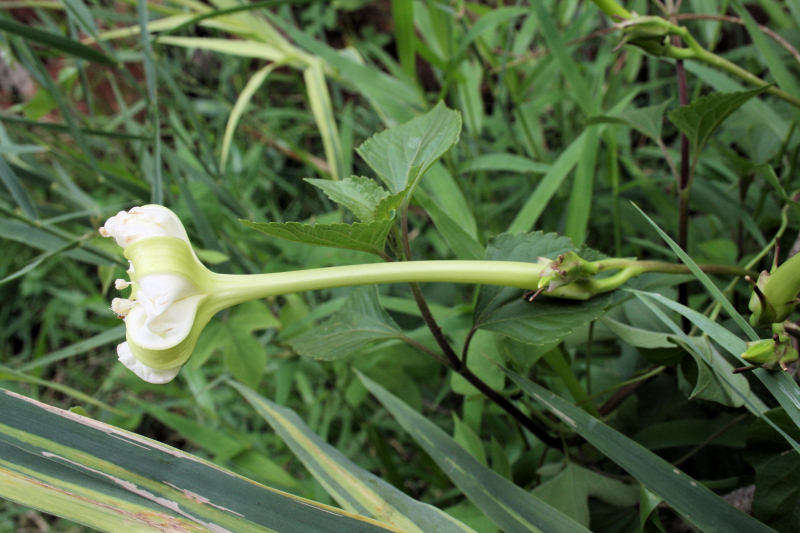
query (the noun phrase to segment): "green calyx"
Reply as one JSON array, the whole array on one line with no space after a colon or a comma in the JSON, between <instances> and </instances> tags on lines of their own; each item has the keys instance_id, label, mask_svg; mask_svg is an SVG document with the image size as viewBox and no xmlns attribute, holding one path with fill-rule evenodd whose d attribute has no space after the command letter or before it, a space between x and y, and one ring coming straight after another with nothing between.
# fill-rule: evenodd
<instances>
[{"instance_id":1,"label":"green calyx","mask_svg":"<svg viewBox=\"0 0 800 533\"><path fill-rule=\"evenodd\" d=\"M753 364L756 364L768 369L772 369L778 364L783 370L787 370L788 364L798 359L798 352L792 345L790 336L786 332L783 324L773 324L773 337L769 339L763 339L748 343L746 351L740 357Z\"/></svg>"},{"instance_id":2,"label":"green calyx","mask_svg":"<svg viewBox=\"0 0 800 533\"><path fill-rule=\"evenodd\" d=\"M753 292L749 304L749 309L751 313L750 321L753 326L764 326L774 323L783 322L794 310L798 304L798 293L800 293L800 253L793 256L781 265L770 272L762 271L753 287Z\"/></svg>"}]
</instances>

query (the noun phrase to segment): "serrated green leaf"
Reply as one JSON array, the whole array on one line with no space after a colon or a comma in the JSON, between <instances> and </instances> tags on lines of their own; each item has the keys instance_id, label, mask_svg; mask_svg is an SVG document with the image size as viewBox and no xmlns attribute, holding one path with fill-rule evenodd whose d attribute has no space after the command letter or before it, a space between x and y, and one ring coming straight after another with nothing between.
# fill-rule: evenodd
<instances>
[{"instance_id":1,"label":"serrated green leaf","mask_svg":"<svg viewBox=\"0 0 800 533\"><path fill-rule=\"evenodd\" d=\"M444 431L412 409L408 405L375 382L356 371L362 382L398 422L431 457L443 471L466 496L502 529L506 531L534 531L576 533L588 530L556 509L481 464Z\"/></svg>"},{"instance_id":2,"label":"serrated green leaf","mask_svg":"<svg viewBox=\"0 0 800 533\"><path fill-rule=\"evenodd\" d=\"M383 253L387 235L393 223L391 220L378 220L370 222L361 222L350 224L341 223L323 224L310 224L294 222L279 223L275 222L254 222L241 219L241 222L250 227L271 236L302 243L363 251L379 255Z\"/></svg>"},{"instance_id":3,"label":"serrated green leaf","mask_svg":"<svg viewBox=\"0 0 800 533\"><path fill-rule=\"evenodd\" d=\"M458 141L461 128L461 118L459 112L448 109L441 101L431 110L403 124L388 129L373 136L357 148L357 152L384 182L392 193L405 191L407 195L411 194L428 168Z\"/></svg>"},{"instance_id":4,"label":"serrated green leaf","mask_svg":"<svg viewBox=\"0 0 800 533\"><path fill-rule=\"evenodd\" d=\"M752 89L754 90L726 93L714 93L696 100L685 106L678 107L668 113L668 117L678 129L686 135L692 146L693 158L697 158L699 153L708 141L711 135L720 124L736 110L753 97L766 91L768 86Z\"/></svg>"},{"instance_id":5,"label":"serrated green leaf","mask_svg":"<svg viewBox=\"0 0 800 533\"><path fill-rule=\"evenodd\" d=\"M371 515L383 522L394 525L404 531L424 531L463 532L471 530L435 507L416 501L391 485L353 462L311 430L294 411L278 405L239 383L229 382L270 425L291 450L326 490L343 508L366 515Z\"/></svg>"},{"instance_id":6,"label":"serrated green leaf","mask_svg":"<svg viewBox=\"0 0 800 533\"><path fill-rule=\"evenodd\" d=\"M317 359L329 360L342 358L352 355L375 341L397 338L402 335L402 330L379 304L377 286L368 286L354 289L341 308L319 326L292 338L288 342L294 351L301 355Z\"/></svg>"},{"instance_id":7,"label":"serrated green leaf","mask_svg":"<svg viewBox=\"0 0 800 533\"><path fill-rule=\"evenodd\" d=\"M539 297L533 303L525 301L518 289L504 288L498 290L494 287L481 286L474 316L474 327L489 330L527 344L544 345L562 340L581 326L604 315L613 298L609 295L601 295L582 302L576 302ZM534 262L537 256L553 258L559 254L574 248L568 238L549 233L538 232L527 235L516 235L504 234L495 239L487 250L487 260L505 256L510 260Z\"/></svg>"},{"instance_id":8,"label":"serrated green leaf","mask_svg":"<svg viewBox=\"0 0 800 533\"><path fill-rule=\"evenodd\" d=\"M378 183L371 179L360 176L352 176L339 181L309 178L304 180L320 189L333 201L349 210L362 222L369 222L378 219L389 218L390 210L396 208L400 200L398 196L392 195ZM397 205L390 207L393 201L388 201L390 197L396 199Z\"/></svg>"}]
</instances>

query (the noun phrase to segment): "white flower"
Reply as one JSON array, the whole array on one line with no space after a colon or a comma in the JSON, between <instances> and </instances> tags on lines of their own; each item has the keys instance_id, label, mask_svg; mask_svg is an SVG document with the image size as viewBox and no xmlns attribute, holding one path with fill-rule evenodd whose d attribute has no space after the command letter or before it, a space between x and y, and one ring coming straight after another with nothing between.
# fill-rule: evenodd
<instances>
[{"instance_id":1,"label":"white flower","mask_svg":"<svg viewBox=\"0 0 800 533\"><path fill-rule=\"evenodd\" d=\"M200 303L208 296L191 278L199 271L181 267L187 258L190 263L196 261L185 230L177 216L166 207L155 205L147 205L120 212L108 219L100 231L101 235L114 238L125 251L126 256L132 254L140 258L138 274L134 271L135 259L131 261L128 273L130 280L116 279L114 286L119 290L131 289L130 298L113 298L111 309L126 323L126 341L118 346L117 351L120 361L138 376L151 383L166 383L174 378L188 355L184 342L192 332ZM164 237L169 238L165 249Z\"/></svg>"},{"instance_id":2,"label":"white flower","mask_svg":"<svg viewBox=\"0 0 800 533\"><path fill-rule=\"evenodd\" d=\"M132 208L128 211L121 211L107 220L103 227L98 230L103 237L113 237L119 246L124 248L137 241L145 238L159 236L168 236L177 237L189 243L188 237L182 224L179 219L171 210L159 205L147 205Z\"/></svg>"}]
</instances>

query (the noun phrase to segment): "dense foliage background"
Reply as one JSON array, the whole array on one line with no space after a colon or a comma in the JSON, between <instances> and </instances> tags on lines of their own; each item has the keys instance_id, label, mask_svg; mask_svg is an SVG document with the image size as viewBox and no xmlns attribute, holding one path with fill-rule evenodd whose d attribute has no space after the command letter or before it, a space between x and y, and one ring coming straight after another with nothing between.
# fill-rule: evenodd
<instances>
[{"instance_id":1,"label":"dense foliage background","mask_svg":"<svg viewBox=\"0 0 800 533\"><path fill-rule=\"evenodd\" d=\"M784 532L800 524L800 457L766 419L798 438L798 429L759 379L730 371L740 363L674 311L618 290L603 313L538 300L529 306L553 306L473 334L473 310L481 301L473 285L424 284L424 296L456 352L471 337L470 369L557 435L563 445L550 447L418 346L438 350L406 285L380 286L380 303L406 337L352 345L347 358L333 347L307 347L325 318L348 316L355 292L349 288L295 294L245 305L223 313L205 331L192 359L175 381L162 387L144 383L116 362L114 347L125 331L108 306L124 264L118 249L98 236L95 229L118 210L156 201L179 213L201 258L219 272L252 273L380 261L369 253L290 242L256 232L239 221L352 222L354 218L305 178L375 177L354 148L381 130L407 121L442 101L464 121L459 140L422 181L408 212L409 241L415 259L483 258L535 260L537 255L574 245L589 255L679 260L635 206L639 207L698 262L766 269L776 249L782 261L800 247L800 220L791 195L798 186L798 107L774 94L754 95L691 151L694 174L684 216L678 206L682 134L665 114L681 105L679 69L685 69L686 101L753 86L702 61L659 58L638 47L592 2L572 0L512 4L433 1L237 2L48 2L0 1L0 300L0 377L3 387L184 449L268 485L325 503L337 504L256 410L224 380L234 378L295 413L320 437L358 465L412 496L446 511L481 532L498 529L367 390L353 369L373 379L449 434L481 463L594 531L685 530L688 522L625 470L614 457L586 443L505 376L498 363L571 400L762 522ZM795 1L636 1L622 2L631 12L671 17L709 50L799 98L800 5ZM745 334L701 284L690 281L686 298L675 285L689 277L657 275L636 280L633 286L682 302L745 339ZM9 503L0 503L0 530L81 530L81 526ZM751 287L728 277L713 277L740 312L745 313ZM723 110L698 109L722 120ZM151 18L151 33L138 31Z\"/></svg>"}]
</instances>

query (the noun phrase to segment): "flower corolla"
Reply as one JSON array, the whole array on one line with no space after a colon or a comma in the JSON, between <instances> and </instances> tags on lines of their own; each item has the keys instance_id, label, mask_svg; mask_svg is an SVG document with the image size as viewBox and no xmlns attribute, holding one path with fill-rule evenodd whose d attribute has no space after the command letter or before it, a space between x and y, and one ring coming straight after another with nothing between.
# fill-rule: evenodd
<instances>
[{"instance_id":1,"label":"flower corolla","mask_svg":"<svg viewBox=\"0 0 800 533\"><path fill-rule=\"evenodd\" d=\"M201 305L209 298L211 273L199 261L193 251L185 230L179 219L171 210L159 205L145 205L120 212L107 220L99 231L102 236L114 238L130 262L129 280L117 279L114 285L117 290L131 289L129 298L113 298L111 309L126 322L126 341L116 347L119 361L146 382L162 384L172 380L189 357L201 331L216 310Z\"/></svg>"}]
</instances>

